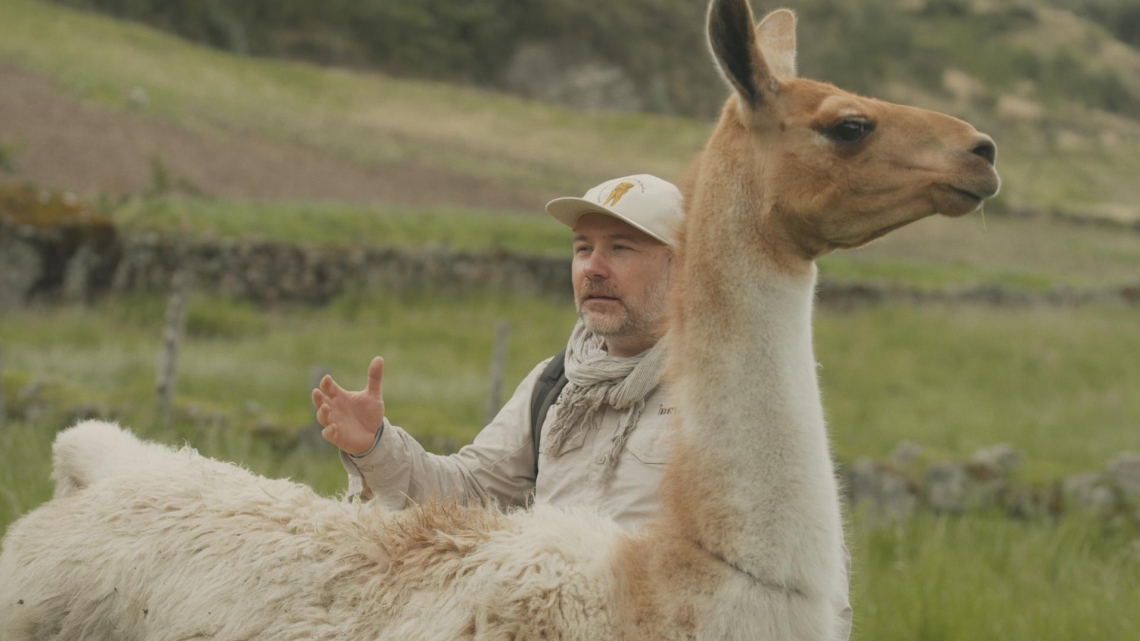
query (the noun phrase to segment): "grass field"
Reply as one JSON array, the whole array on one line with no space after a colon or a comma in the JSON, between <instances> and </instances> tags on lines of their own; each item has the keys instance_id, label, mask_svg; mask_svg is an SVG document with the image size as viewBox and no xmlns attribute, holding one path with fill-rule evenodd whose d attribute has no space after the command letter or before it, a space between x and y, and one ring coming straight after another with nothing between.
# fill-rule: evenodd
<instances>
[{"instance_id":1,"label":"grass field","mask_svg":"<svg viewBox=\"0 0 1140 641\"><path fill-rule=\"evenodd\" d=\"M167 235L182 234L211 238L252 238L296 244L333 246L364 245L375 247L415 248L432 246L479 252L506 250L523 253L562 256L569 256L570 235L567 229L546 216L463 207L407 207L384 205L369 206L334 203L261 203L173 197L132 199L112 208L112 217L124 233L155 232Z\"/></svg>"},{"instance_id":2,"label":"grass field","mask_svg":"<svg viewBox=\"0 0 1140 641\"><path fill-rule=\"evenodd\" d=\"M93 309L33 309L0 317L9 405L31 378L50 381L48 395L67 403L98 401L123 410L123 420L145 435L174 445L188 439L205 454L242 463L265 475L298 479L331 496L343 491L344 477L331 447L282 448L247 429L260 419L293 428L308 423L307 386L310 366L322 362L348 386L361 386L363 366L374 352L388 359L385 386L390 415L430 445L469 439L476 428L486 389L486 366L494 318L508 317L513 327L507 379L513 385L534 362L558 348L572 319L564 301L486 293L450 299L426 294L342 300L327 309L294 308L270 314L243 304L196 296L191 305L179 384L179 407L227 415L226 425L154 427L149 396L163 301L152 296L105 302ZM821 313L817 319L818 358L832 433L840 457L885 455L899 438L924 442L935 456L960 456L995 440L1012 442L1027 455L1026 477L1033 479L1096 468L1121 449L1140 449L1140 365L1126 355L1140 351L1140 327L1133 311L1108 307L1065 311L886 306L849 313ZM851 519L849 541L853 556L852 599L857 613L854 639L971 641L976 639L1105 641L1129 638L1140 623L1140 555L1134 527L1115 528L1095 520L1017 521L983 515L960 518L919 517L887 528L856 515ZM49 444L63 418L51 412L34 423L15 423L0 432L0 529L50 496Z\"/></svg>"},{"instance_id":3,"label":"grass field","mask_svg":"<svg viewBox=\"0 0 1140 641\"><path fill-rule=\"evenodd\" d=\"M1120 450L1140 450L1140 362L1126 355L1140 353L1140 329L1135 310L1108 306L1066 310L888 306L822 313L817 316L817 355L833 440L840 457L885 456L902 439L917 440L943 456L966 456L982 445L1008 441L1026 454L1029 474L1041 478L1102 467ZM541 359L560 349L574 320L569 301L492 292L473 292L465 295L377 293L367 298L345 296L326 309L288 307L269 314L250 305L201 296L192 299L178 379L179 405L229 413L250 424L258 418L277 426L302 426L311 419L306 390L313 366L325 366L346 385L360 385L370 356L381 353L387 360L385 389L391 418L425 438L468 440L477 428L484 403L494 321L506 317L512 326L507 374L508 391ZM155 361L164 305L161 297L139 297L102 303L95 308L33 309L0 316L6 375L56 381L80 396L120 408L130 423L149 422ZM21 383L6 380L9 397Z\"/></svg>"},{"instance_id":4,"label":"grass field","mask_svg":"<svg viewBox=\"0 0 1140 641\"><path fill-rule=\"evenodd\" d=\"M855 612L853 640L904 641L974 641L985 638L1006 641L1117 641L1131 638L1140 623L1140 553L1133 529L1115 530L1097 522L1077 519L1059 521L1014 521L999 517L975 516L960 518L921 515L895 527L883 527L856 514L850 519L848 541L853 560L851 598ZM344 477L331 449L312 450L305 448L284 454L244 433L208 431L191 439L203 454L242 463L257 472L275 477L290 476L330 495L341 489ZM48 450L53 432L26 424L15 424L0 433L0 533L13 519L50 497ZM185 433L143 428L142 434L178 445Z\"/></svg>"},{"instance_id":5,"label":"grass field","mask_svg":"<svg viewBox=\"0 0 1140 641\"><path fill-rule=\"evenodd\" d=\"M1132 531L1118 532L1078 519L1050 523L1010 521L999 517L941 518L923 515L895 528L875 527L855 517L848 538L853 557L852 598L855 615L854 639L944 641L991 639L1006 641L1078 641L1131 639L1140 623L1140 551Z\"/></svg>"},{"instance_id":6,"label":"grass field","mask_svg":"<svg viewBox=\"0 0 1140 641\"><path fill-rule=\"evenodd\" d=\"M143 434L172 444L188 440L207 455L240 462L265 475L295 477L329 496L344 490L344 475L330 447L283 447L281 437L311 422L307 391L313 366L325 366L349 388L363 385L363 370L373 353L387 357L385 389L390 416L436 450L463 444L476 432L484 403L494 321L503 316L513 324L506 379L508 392L536 362L560 348L574 319L568 300L476 290L460 296L421 292L344 296L325 308L286 306L270 310L196 293L191 302L178 384L178 423L169 429L155 426L152 399L154 367L165 300L157 295L135 295L106 300L93 307L36 307L0 316L6 402L11 408L32 381L45 381L44 395L63 404L102 404ZM1140 329L1135 309L1106 305L1067 309L891 305L818 313L816 321L817 356L832 438L838 458L884 457L903 438L924 444L929 459L966 457L979 446L1009 441L1026 455L1020 478L1035 483L1101 467L1121 450L1140 451L1140 361ZM1114 529L1095 520L1021 522L983 515L947 519L923 515L899 526L883 527L855 514L850 526L857 639L1012 640L1129 638L1139 624L1140 560L1134 527ZM1140 235L1098 228L1004 218L924 221L859 251L829 256L820 262L824 279L870 278L931 288L990 282L1039 289L1060 285L1092 287L1135 282ZM441 246L482 251L498 248L564 256L566 230L539 217L455 209L410 209L332 205L257 205L176 198L128 202L114 213L123 229L332 244L367 243L402 247ZM32 422L17 423L0 432L0 529L50 496L48 446L64 417L51 411Z\"/></svg>"}]
</instances>

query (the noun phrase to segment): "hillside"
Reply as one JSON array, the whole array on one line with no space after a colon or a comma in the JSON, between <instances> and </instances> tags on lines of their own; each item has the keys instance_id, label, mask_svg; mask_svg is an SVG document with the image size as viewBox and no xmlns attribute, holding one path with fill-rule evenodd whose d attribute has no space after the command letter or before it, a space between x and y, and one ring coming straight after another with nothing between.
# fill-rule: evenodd
<instances>
[{"instance_id":1,"label":"hillside","mask_svg":"<svg viewBox=\"0 0 1140 641\"><path fill-rule=\"evenodd\" d=\"M5 151L12 179L59 187L82 194L137 194L153 188L162 173L181 191L228 199L370 202L425 206L471 201L490 207L512 209L529 207L546 195L524 187L505 187L500 182L436 166L418 166L414 163L374 167L329 151L236 128L217 121L201 121L191 128L137 109L115 110L61 89L47 77L0 62L0 150Z\"/></svg>"},{"instance_id":2,"label":"hillside","mask_svg":"<svg viewBox=\"0 0 1140 641\"><path fill-rule=\"evenodd\" d=\"M441 204L532 210L550 193L575 192L608 176L641 171L676 178L702 143L709 125L700 120L656 115L583 112L475 88L227 54L139 25L27 0L0 0L0 70L6 82L0 100L0 145L9 180L30 180L87 194L137 192L152 181L156 165L193 193L229 198ZM889 50L872 47L857 64L881 70L877 95L944 110L974 122L997 138L1005 189L989 211L1057 212L1130 221L1140 219L1140 120L1077 101L1094 94L1019 77L1013 57L998 65L1003 49L1077 52L1086 80L1110 68L1123 88L1140 87L1140 55L1095 24L1060 9L1044 8L993 37L973 33L970 21L926 21L913 39L936 51L955 50L923 85L913 82L915 60L899 73L886 73L905 61ZM806 76L821 65L817 51L837 45L811 32L812 11L802 10L801 62ZM695 44L685 57L711 72L705 49ZM1064 74L1046 65L1036 75L1057 80ZM978 47L963 46L973 37L983 37ZM854 87L866 82L862 71Z\"/></svg>"},{"instance_id":3,"label":"hillside","mask_svg":"<svg viewBox=\"0 0 1140 641\"><path fill-rule=\"evenodd\" d=\"M705 60L691 54L703 47L704 2L687 0L626 0L616 7L605 0L372 0L317 3L252 0L238 4L168 2L164 0L52 0L146 23L235 54L298 59L320 64L367 68L402 77L430 78L497 89L578 106L713 117L720 107L720 80ZM800 67L810 76L839 83L852 90L872 93L897 80L943 92L945 72L959 68L997 90L1011 80L1029 80L1045 103L1068 99L1132 117L1140 117L1140 86L1134 65L1104 65L1106 59L1121 63L1120 50L1140 46L1140 9L1118 0L791 0L779 3L757 3L757 13L784 5L801 15L800 37L814 46L800 54Z\"/></svg>"}]
</instances>

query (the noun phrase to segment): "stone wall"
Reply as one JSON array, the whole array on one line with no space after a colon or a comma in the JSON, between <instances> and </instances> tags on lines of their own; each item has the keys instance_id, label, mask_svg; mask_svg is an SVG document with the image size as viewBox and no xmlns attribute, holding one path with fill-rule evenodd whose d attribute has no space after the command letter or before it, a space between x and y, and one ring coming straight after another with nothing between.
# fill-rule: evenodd
<instances>
[{"instance_id":1,"label":"stone wall","mask_svg":"<svg viewBox=\"0 0 1140 641\"><path fill-rule=\"evenodd\" d=\"M12 225L0 220L0 310L21 305L32 299L89 299L105 288L105 284L110 282L123 256L123 246L112 230L104 227L72 224L48 227Z\"/></svg>"},{"instance_id":2,"label":"stone wall","mask_svg":"<svg viewBox=\"0 0 1140 641\"><path fill-rule=\"evenodd\" d=\"M998 444L980 448L967 460L946 460L931 456L921 445L905 440L886 459L859 458L853 462L839 461L836 466L847 504L872 520L889 523L905 520L920 512L946 514L989 513L1024 519L1051 518L1070 513L1140 526L1140 452L1124 452L1115 456L1101 469L1049 480L1027 481L1020 471L1024 457L1010 445ZM253 435L284 450L321 443L318 430L313 427L273 424L256 403L248 402L238 411L204 409L192 404L174 407L174 424L193 431L251 429ZM84 419L120 420L121 409L102 403L69 404L58 400L66 394L45 381L30 380L9 391L4 418L26 423L48 422L63 427ZM439 435L422 441L431 451L454 454L462 443Z\"/></svg>"},{"instance_id":3,"label":"stone wall","mask_svg":"<svg viewBox=\"0 0 1140 641\"><path fill-rule=\"evenodd\" d=\"M150 234L111 238L86 234L75 228L49 228L0 224L0 310L35 300L89 301L110 292L166 291L177 268L184 267L193 273L196 288L260 303L295 302L321 305L344 293L380 286L391 289L432 287L458 290L477 287L570 297L570 257L543 257L502 252L468 253L447 250L303 246L254 240L173 239ZM1140 285L1100 290L1059 289L1039 292L984 285L933 290L873 282L823 282L819 286L819 301L826 306L840 307L900 300L917 303L941 302L998 306L1071 306L1108 301L1140 306Z\"/></svg>"},{"instance_id":4,"label":"stone wall","mask_svg":"<svg viewBox=\"0 0 1140 641\"><path fill-rule=\"evenodd\" d=\"M182 266L193 273L196 288L261 303L292 302L323 304L345 292L371 287L406 288L432 287L461 289L478 286L524 292L570 296L569 260L498 252L478 254L438 250L381 249L362 247L309 247L252 240L176 240L148 234L118 239L113 247L98 247L92 244L68 245L57 231L0 225L0 271L4 292L0 297L0 306L12 306L35 300L90 300L110 292L167 291L176 270Z\"/></svg>"},{"instance_id":5,"label":"stone wall","mask_svg":"<svg viewBox=\"0 0 1140 641\"><path fill-rule=\"evenodd\" d=\"M1094 303L1120 303L1131 306L1140 306L1140 284L1096 289L1079 289L1068 287L1056 287L1047 291L1020 289L993 284L981 284L945 287L940 289L918 288L912 286L875 281L861 282L850 281L840 282L821 281L818 288L818 298L822 304L834 307L847 307L861 304L900 301L918 304L939 303L965 304L1004 307L1074 307Z\"/></svg>"},{"instance_id":6,"label":"stone wall","mask_svg":"<svg viewBox=\"0 0 1140 641\"><path fill-rule=\"evenodd\" d=\"M478 286L530 293L569 294L569 260L499 252L482 254L435 250L382 249L362 247L308 247L256 241L189 241L177 244L153 235L128 239L110 287L117 291L165 289L177 267L184 266L194 274L196 286L220 294L266 303L288 301L322 304L345 292L376 286L399 289L429 287L465 289Z\"/></svg>"},{"instance_id":7,"label":"stone wall","mask_svg":"<svg viewBox=\"0 0 1140 641\"><path fill-rule=\"evenodd\" d=\"M888 521L902 520L921 510L946 514L956 514L974 511L999 512L1022 518L1057 515L1068 511L1110 518L1119 518L1140 524L1140 453L1124 452L1111 459L1103 470L1082 473L1049 482L1030 483L1019 479L1018 470L1022 462L1021 453L1005 443L980 449L967 461L925 461L923 448L912 442L902 442L887 460L859 459L849 466L841 465L848 501L857 509L865 510L870 517Z\"/></svg>"}]
</instances>

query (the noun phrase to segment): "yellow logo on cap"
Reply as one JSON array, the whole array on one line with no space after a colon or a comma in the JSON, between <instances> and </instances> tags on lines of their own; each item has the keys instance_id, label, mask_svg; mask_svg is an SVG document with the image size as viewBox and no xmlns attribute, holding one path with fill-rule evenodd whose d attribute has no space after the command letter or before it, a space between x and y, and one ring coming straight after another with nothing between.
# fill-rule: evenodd
<instances>
[{"instance_id":1,"label":"yellow logo on cap","mask_svg":"<svg viewBox=\"0 0 1140 641\"><path fill-rule=\"evenodd\" d=\"M606 206L616 205L627 192L635 186L632 182L622 182L615 187L610 193L606 200L602 204Z\"/></svg>"}]
</instances>

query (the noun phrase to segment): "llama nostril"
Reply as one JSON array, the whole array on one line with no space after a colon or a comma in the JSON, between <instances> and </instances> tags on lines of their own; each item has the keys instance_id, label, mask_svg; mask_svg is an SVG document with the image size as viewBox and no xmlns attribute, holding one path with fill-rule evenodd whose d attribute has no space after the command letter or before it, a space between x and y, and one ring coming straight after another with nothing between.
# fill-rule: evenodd
<instances>
[{"instance_id":1,"label":"llama nostril","mask_svg":"<svg viewBox=\"0 0 1140 641\"><path fill-rule=\"evenodd\" d=\"M996 158L996 146L991 140L984 140L971 149L971 153L985 159L989 164L994 165Z\"/></svg>"}]
</instances>

